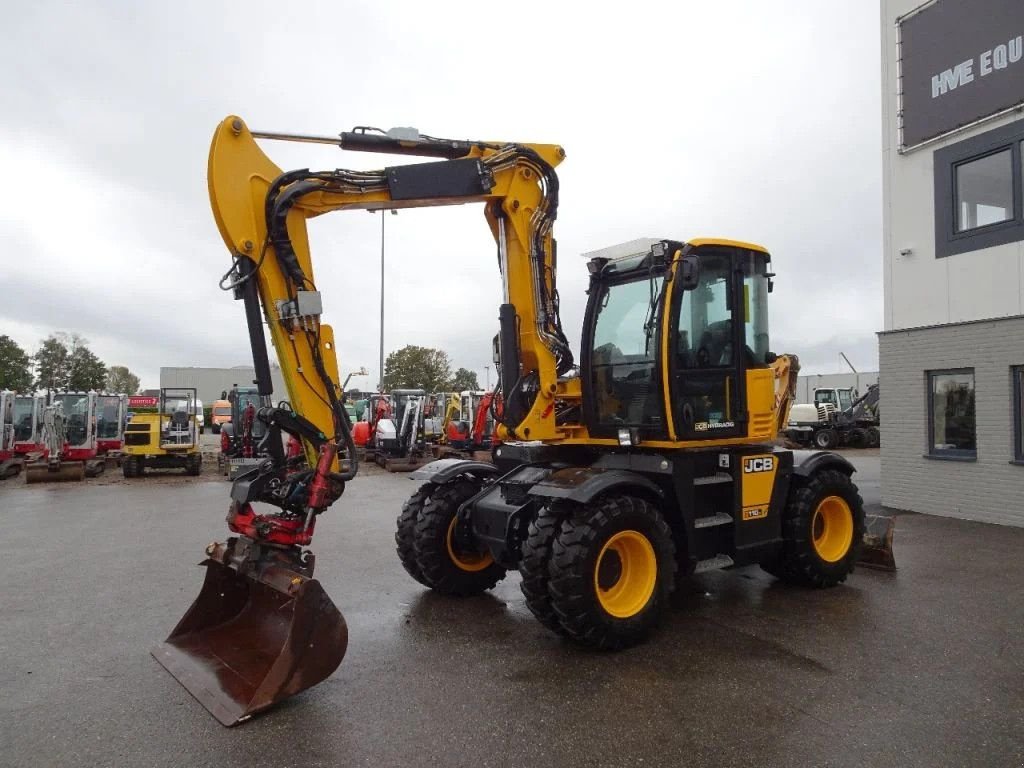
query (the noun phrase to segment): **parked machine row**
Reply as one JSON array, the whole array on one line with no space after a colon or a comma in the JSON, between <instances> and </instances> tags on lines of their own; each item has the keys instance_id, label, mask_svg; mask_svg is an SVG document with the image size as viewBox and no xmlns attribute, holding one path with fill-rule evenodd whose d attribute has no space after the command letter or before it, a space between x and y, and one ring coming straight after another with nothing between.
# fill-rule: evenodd
<instances>
[{"instance_id":1,"label":"parked machine row","mask_svg":"<svg viewBox=\"0 0 1024 768\"><path fill-rule=\"evenodd\" d=\"M0 393L0 416L3 420L0 435L0 479L16 476L24 469L27 483L77 481L100 474L111 463L120 461L127 410L127 395L94 392L57 392L50 395L20 394L6 390Z\"/></svg>"}]
</instances>

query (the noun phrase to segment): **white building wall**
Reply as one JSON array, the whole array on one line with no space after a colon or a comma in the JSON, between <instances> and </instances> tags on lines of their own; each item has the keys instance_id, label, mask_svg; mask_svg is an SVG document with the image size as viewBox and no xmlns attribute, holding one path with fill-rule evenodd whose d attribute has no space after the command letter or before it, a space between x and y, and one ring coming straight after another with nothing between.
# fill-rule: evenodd
<instances>
[{"instance_id":1,"label":"white building wall","mask_svg":"<svg viewBox=\"0 0 1024 768\"><path fill-rule=\"evenodd\" d=\"M884 327L885 331L1024 314L1024 241L935 259L935 233L933 152L968 138L1021 119L1019 112L992 120L901 155L898 151L897 75L898 39L896 19L921 5L920 0L882 0L883 63L882 67L884 240Z\"/></svg>"},{"instance_id":2,"label":"white building wall","mask_svg":"<svg viewBox=\"0 0 1024 768\"><path fill-rule=\"evenodd\" d=\"M240 386L252 386L255 376L254 367L242 367L228 368L188 367L160 367L160 384L161 388L174 387L195 387L198 391L198 396L205 406L209 406L220 397L221 393L236 384ZM271 376L274 392L272 397L274 401L288 398L280 369L271 367Z\"/></svg>"}]
</instances>

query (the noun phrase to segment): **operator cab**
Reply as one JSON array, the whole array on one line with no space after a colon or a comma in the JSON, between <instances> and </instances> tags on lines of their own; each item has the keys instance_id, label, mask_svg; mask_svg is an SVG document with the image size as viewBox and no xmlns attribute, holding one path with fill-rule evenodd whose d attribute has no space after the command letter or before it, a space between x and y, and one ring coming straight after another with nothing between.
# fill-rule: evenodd
<instances>
[{"instance_id":1,"label":"operator cab","mask_svg":"<svg viewBox=\"0 0 1024 768\"><path fill-rule=\"evenodd\" d=\"M160 441L161 449L191 447L196 441L196 410L197 390L193 388L164 388L160 391L162 423Z\"/></svg>"},{"instance_id":2,"label":"operator cab","mask_svg":"<svg viewBox=\"0 0 1024 768\"><path fill-rule=\"evenodd\" d=\"M14 439L15 443L26 442L34 442L38 430L38 425L42 419L42 399L29 395L19 395L14 398L13 413Z\"/></svg>"},{"instance_id":3,"label":"operator cab","mask_svg":"<svg viewBox=\"0 0 1024 768\"><path fill-rule=\"evenodd\" d=\"M769 254L758 246L730 241L703 240L686 243L664 239L645 252L614 259L594 258L590 263L591 281L584 333L584 413L590 435L600 438L620 437L625 429L633 441L656 440L703 440L748 435L747 371L767 368L775 358L769 351L767 296L770 291Z\"/></svg>"},{"instance_id":4,"label":"operator cab","mask_svg":"<svg viewBox=\"0 0 1024 768\"><path fill-rule=\"evenodd\" d=\"M825 403L829 403L833 405L840 411L846 411L852 408L854 399L857 395L852 388L830 388L826 389L814 389L815 406Z\"/></svg>"},{"instance_id":5,"label":"operator cab","mask_svg":"<svg viewBox=\"0 0 1024 768\"><path fill-rule=\"evenodd\" d=\"M95 420L95 397L87 393L62 393L53 396L53 403L61 406L64 422L66 442L71 447L83 446L88 443Z\"/></svg>"}]
</instances>

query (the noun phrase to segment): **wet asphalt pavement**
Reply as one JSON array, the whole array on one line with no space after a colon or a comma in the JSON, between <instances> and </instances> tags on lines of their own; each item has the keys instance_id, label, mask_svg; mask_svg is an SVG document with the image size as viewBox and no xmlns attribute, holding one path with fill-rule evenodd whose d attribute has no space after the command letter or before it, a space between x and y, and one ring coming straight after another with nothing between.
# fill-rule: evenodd
<instances>
[{"instance_id":1,"label":"wet asphalt pavement","mask_svg":"<svg viewBox=\"0 0 1024 768\"><path fill-rule=\"evenodd\" d=\"M228 483L214 479L45 486L0 485L0 604L0 765L7 766L664 766L1020 766L1024 760L1024 530L913 515L899 517L896 536L897 576L859 569L844 586L819 592L785 587L755 568L708 574L682 583L664 628L646 645L615 655L582 651L544 630L526 610L513 573L489 596L461 600L436 597L412 581L397 564L392 539L395 514L414 484L404 476L367 471L317 526L318 577L345 615L350 629L350 650L340 669L324 683L239 727L225 730L148 655L149 648L166 635L199 591L204 544L223 535ZM877 506L877 456L854 457L869 506Z\"/></svg>"}]
</instances>

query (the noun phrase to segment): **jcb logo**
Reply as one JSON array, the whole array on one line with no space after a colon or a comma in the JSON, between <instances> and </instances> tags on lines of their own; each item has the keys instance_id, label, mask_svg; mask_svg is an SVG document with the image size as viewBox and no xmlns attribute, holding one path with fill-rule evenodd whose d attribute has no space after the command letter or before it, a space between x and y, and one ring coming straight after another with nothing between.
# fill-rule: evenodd
<instances>
[{"instance_id":1,"label":"jcb logo","mask_svg":"<svg viewBox=\"0 0 1024 768\"><path fill-rule=\"evenodd\" d=\"M760 456L751 458L745 459L743 467L744 473L751 473L770 472L774 470L774 457L770 456Z\"/></svg>"}]
</instances>

